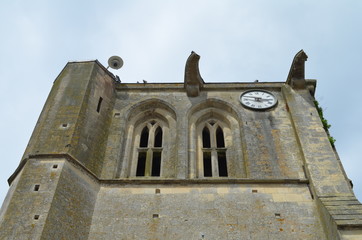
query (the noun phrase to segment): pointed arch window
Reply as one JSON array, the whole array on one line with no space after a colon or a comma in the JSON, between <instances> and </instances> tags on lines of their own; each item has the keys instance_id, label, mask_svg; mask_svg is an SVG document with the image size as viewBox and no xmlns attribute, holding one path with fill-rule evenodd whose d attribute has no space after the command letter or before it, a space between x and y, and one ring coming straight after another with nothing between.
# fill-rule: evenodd
<instances>
[{"instance_id":1,"label":"pointed arch window","mask_svg":"<svg viewBox=\"0 0 362 240\"><path fill-rule=\"evenodd\" d=\"M205 126L202 132L202 138L203 144L203 148L209 148L211 147L210 138L210 133L209 129Z\"/></svg>"},{"instance_id":2,"label":"pointed arch window","mask_svg":"<svg viewBox=\"0 0 362 240\"><path fill-rule=\"evenodd\" d=\"M227 164L225 143L224 134L222 129L219 124L215 121L210 121L205 123L205 125L202 130L202 151L203 177L227 177L228 175Z\"/></svg>"},{"instance_id":3,"label":"pointed arch window","mask_svg":"<svg viewBox=\"0 0 362 240\"><path fill-rule=\"evenodd\" d=\"M142 148L142 147L146 147L148 146L149 130L147 126L145 126L142 131L141 134L139 147Z\"/></svg>"},{"instance_id":4,"label":"pointed arch window","mask_svg":"<svg viewBox=\"0 0 362 240\"><path fill-rule=\"evenodd\" d=\"M159 125L155 131L155 134L154 147L162 147L162 133L163 135L162 129Z\"/></svg>"},{"instance_id":5,"label":"pointed arch window","mask_svg":"<svg viewBox=\"0 0 362 240\"><path fill-rule=\"evenodd\" d=\"M162 128L154 119L145 125L140 133L139 144L137 161L136 174L137 177L147 176L158 177L161 175L162 156L162 152L163 132Z\"/></svg>"}]
</instances>

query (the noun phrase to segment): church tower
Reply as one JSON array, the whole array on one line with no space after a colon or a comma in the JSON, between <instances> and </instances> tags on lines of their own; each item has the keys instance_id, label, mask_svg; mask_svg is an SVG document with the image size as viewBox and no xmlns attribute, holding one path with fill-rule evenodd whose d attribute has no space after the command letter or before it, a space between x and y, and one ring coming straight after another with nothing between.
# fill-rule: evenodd
<instances>
[{"instance_id":1,"label":"church tower","mask_svg":"<svg viewBox=\"0 0 362 240\"><path fill-rule=\"evenodd\" d=\"M10 188L0 211L0 239L88 240L111 239L272 239L284 240L297 239L362 239L362 206L356 198L341 163L318 114L314 97L316 81L304 77L304 65L308 55L301 51L294 57L286 82L220 83L206 83L200 75L198 66L199 56L193 51L186 62L184 83L122 83L98 61L69 62L56 79L19 165L9 180Z\"/></svg>"}]
</instances>

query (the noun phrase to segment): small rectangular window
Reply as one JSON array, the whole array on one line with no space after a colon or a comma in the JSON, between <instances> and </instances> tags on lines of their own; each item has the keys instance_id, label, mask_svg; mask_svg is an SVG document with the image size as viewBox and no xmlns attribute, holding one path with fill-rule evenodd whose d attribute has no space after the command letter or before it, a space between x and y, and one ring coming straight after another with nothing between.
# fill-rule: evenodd
<instances>
[{"instance_id":1,"label":"small rectangular window","mask_svg":"<svg viewBox=\"0 0 362 240\"><path fill-rule=\"evenodd\" d=\"M100 112L100 110L103 99L104 98L100 97L98 103L97 108L97 112Z\"/></svg>"},{"instance_id":2,"label":"small rectangular window","mask_svg":"<svg viewBox=\"0 0 362 240\"><path fill-rule=\"evenodd\" d=\"M40 185L36 184L34 187L34 191L39 191Z\"/></svg>"},{"instance_id":3,"label":"small rectangular window","mask_svg":"<svg viewBox=\"0 0 362 240\"><path fill-rule=\"evenodd\" d=\"M204 177L212 177L212 168L211 157L211 153L209 152L204 152L203 155L204 174Z\"/></svg>"},{"instance_id":4,"label":"small rectangular window","mask_svg":"<svg viewBox=\"0 0 362 240\"><path fill-rule=\"evenodd\" d=\"M136 174L136 176L145 176L146 159L146 152L139 152L138 159Z\"/></svg>"},{"instance_id":5,"label":"small rectangular window","mask_svg":"<svg viewBox=\"0 0 362 240\"><path fill-rule=\"evenodd\" d=\"M153 152L152 165L152 171L151 176L160 176L161 162L161 152Z\"/></svg>"}]
</instances>

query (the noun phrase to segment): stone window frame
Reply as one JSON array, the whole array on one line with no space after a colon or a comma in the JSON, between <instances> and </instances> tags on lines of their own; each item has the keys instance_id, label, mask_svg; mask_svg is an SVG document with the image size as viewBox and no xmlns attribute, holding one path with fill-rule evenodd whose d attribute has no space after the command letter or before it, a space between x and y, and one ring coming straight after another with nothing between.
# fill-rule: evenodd
<instances>
[{"instance_id":1,"label":"stone window frame","mask_svg":"<svg viewBox=\"0 0 362 240\"><path fill-rule=\"evenodd\" d=\"M223 178L247 178L247 164L244 158L244 151L245 143L243 137L242 117L236 109L234 109L234 106L222 100L213 98L209 98L192 106L187 113L188 123L188 170L188 178L211 178L209 177L204 177L203 169L202 132L203 126L205 126L205 122L212 120L218 123L222 129L224 135L226 159L227 163L227 177ZM217 174L213 174L213 177L220 178Z\"/></svg>"},{"instance_id":2,"label":"stone window frame","mask_svg":"<svg viewBox=\"0 0 362 240\"><path fill-rule=\"evenodd\" d=\"M162 145L164 141L163 140L163 131L164 133L163 126L164 124L158 120L153 119L140 125L136 131L135 140L136 146L135 144L135 149L137 149L137 153L135 153L136 157L136 170L135 177L148 177L150 176L155 177L160 177L161 175L163 151ZM147 146L141 146L143 131L147 128L148 133L147 136ZM160 133L156 131L161 131L162 136L161 137L161 146L155 146L157 142L156 139L158 133ZM142 172L141 162L143 158L140 157L142 153L146 153L145 164L144 169ZM156 153L160 155L159 160L160 162L158 168L155 164L158 155L156 159ZM143 174L140 173L143 172ZM155 173L158 172L158 174Z\"/></svg>"},{"instance_id":3,"label":"stone window frame","mask_svg":"<svg viewBox=\"0 0 362 240\"><path fill-rule=\"evenodd\" d=\"M125 117L125 134L123 135L122 146L120 149L120 160L116 172L117 178L126 178L141 179L146 178L150 179L167 178L173 178L177 175L174 166L176 159L176 140L177 142L176 125L177 121L175 109L168 103L160 99L152 98L133 104L126 110ZM157 122L162 129L162 149L160 177L152 176L136 176L139 144L139 137L144 126L152 121Z\"/></svg>"},{"instance_id":4,"label":"stone window frame","mask_svg":"<svg viewBox=\"0 0 362 240\"><path fill-rule=\"evenodd\" d=\"M214 119L210 119L199 125L197 132L198 137L202 139L198 141L201 154L202 156L198 158L199 170L199 177L228 177L228 173L227 160L226 154L227 148L225 144L225 131L227 127L225 124L218 120ZM209 142L206 147L204 131L207 129L208 133ZM206 166L205 160L208 159L207 155L210 155L210 166ZM220 135L218 136L218 130L220 130L222 134L222 140ZM210 168L211 172L205 171L206 168ZM226 165L224 167L224 159ZM219 145L222 141L222 146ZM221 156L224 155L224 157Z\"/></svg>"}]
</instances>

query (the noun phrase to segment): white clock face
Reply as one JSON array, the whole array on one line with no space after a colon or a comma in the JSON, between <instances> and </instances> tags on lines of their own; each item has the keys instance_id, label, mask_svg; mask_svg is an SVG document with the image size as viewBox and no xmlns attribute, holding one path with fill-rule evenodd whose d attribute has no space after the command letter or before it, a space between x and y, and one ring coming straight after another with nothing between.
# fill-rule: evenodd
<instances>
[{"instance_id":1,"label":"white clock face","mask_svg":"<svg viewBox=\"0 0 362 240\"><path fill-rule=\"evenodd\" d=\"M251 90L243 93L240 97L240 101L242 105L248 108L259 110L262 110L270 108L276 105L277 104L277 100L275 96L271 93L267 91L261 90Z\"/></svg>"}]
</instances>

